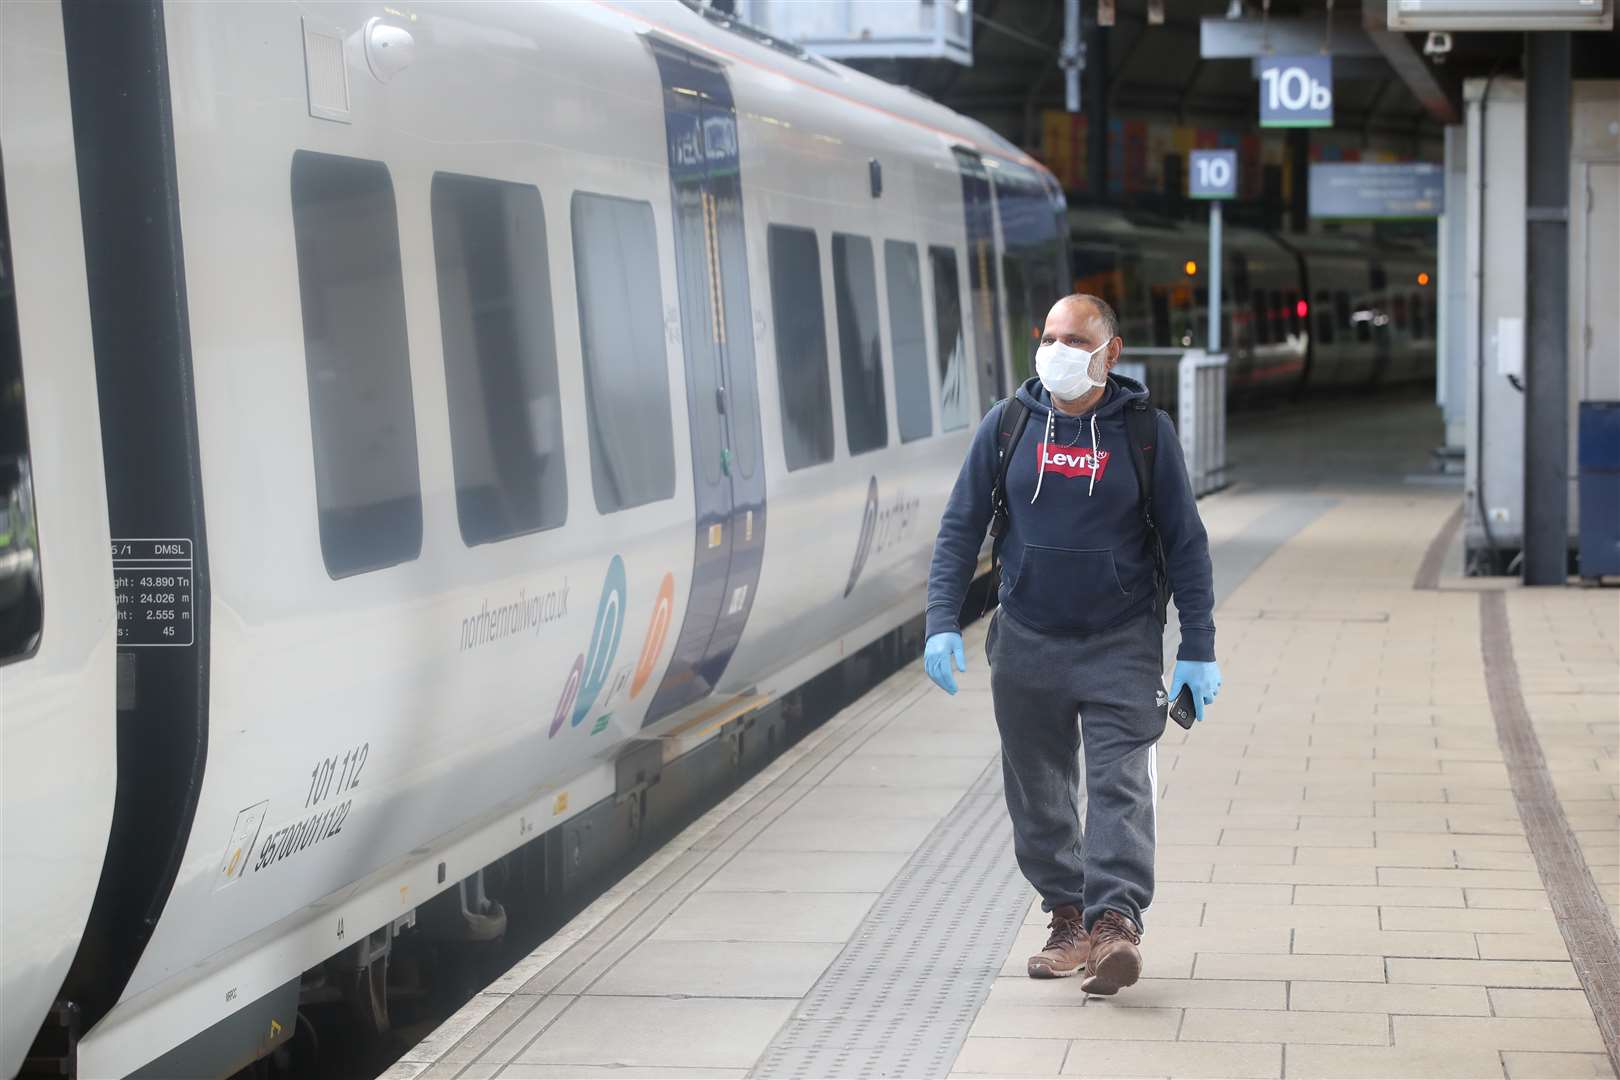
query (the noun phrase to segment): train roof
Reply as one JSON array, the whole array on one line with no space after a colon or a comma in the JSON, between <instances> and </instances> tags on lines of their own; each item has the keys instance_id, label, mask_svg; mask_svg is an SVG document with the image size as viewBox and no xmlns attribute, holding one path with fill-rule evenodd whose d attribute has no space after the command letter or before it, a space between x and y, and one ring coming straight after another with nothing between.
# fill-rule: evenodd
<instances>
[{"instance_id":1,"label":"train roof","mask_svg":"<svg viewBox=\"0 0 1620 1080\"><path fill-rule=\"evenodd\" d=\"M899 122L930 130L946 141L1050 175L1042 164L988 127L955 112L920 93L868 75L769 34L741 20L690 0L671 0L631 6L600 0L602 6L625 19L683 40L683 44L698 47L724 61L746 65L789 82L797 88L827 95L829 102L869 110Z\"/></svg>"}]
</instances>

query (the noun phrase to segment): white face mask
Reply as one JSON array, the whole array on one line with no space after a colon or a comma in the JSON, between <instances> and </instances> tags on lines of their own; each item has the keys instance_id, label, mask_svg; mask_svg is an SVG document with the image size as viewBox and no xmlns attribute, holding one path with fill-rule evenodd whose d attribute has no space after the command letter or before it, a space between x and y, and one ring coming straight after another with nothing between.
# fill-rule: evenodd
<instances>
[{"instance_id":1,"label":"white face mask","mask_svg":"<svg viewBox=\"0 0 1620 1080\"><path fill-rule=\"evenodd\" d=\"M1036 371L1043 385L1053 396L1067 400L1079 398L1091 389L1104 386L1107 378L1106 354L1108 342L1089 352L1056 341L1040 345L1036 353Z\"/></svg>"}]
</instances>

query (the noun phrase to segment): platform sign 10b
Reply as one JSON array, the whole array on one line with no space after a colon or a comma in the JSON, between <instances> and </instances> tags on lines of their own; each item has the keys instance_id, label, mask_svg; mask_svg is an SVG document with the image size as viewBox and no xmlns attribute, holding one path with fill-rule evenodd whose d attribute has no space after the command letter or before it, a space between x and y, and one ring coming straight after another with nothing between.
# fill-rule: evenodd
<instances>
[{"instance_id":1,"label":"platform sign 10b","mask_svg":"<svg viewBox=\"0 0 1620 1080\"><path fill-rule=\"evenodd\" d=\"M1326 55L1305 55L1301 56L1266 56L1259 59L1260 122L1262 127L1327 127L1333 124L1333 101L1331 57Z\"/></svg>"},{"instance_id":2,"label":"platform sign 10b","mask_svg":"<svg viewBox=\"0 0 1620 1080\"><path fill-rule=\"evenodd\" d=\"M1190 156L1189 185L1188 195L1194 199L1231 199L1237 196L1237 150L1229 149L1192 149Z\"/></svg>"}]
</instances>

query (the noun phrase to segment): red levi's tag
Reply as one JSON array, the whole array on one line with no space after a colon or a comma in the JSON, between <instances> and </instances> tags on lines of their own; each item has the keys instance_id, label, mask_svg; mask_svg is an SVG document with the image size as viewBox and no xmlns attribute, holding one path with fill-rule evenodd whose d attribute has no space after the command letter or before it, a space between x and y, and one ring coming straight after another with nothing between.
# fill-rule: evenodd
<instances>
[{"instance_id":1,"label":"red levi's tag","mask_svg":"<svg viewBox=\"0 0 1620 1080\"><path fill-rule=\"evenodd\" d=\"M1094 470L1096 479L1101 481L1111 456L1107 450L1098 450L1094 467L1092 451L1088 448L1041 444L1046 470L1068 477L1091 476Z\"/></svg>"}]
</instances>

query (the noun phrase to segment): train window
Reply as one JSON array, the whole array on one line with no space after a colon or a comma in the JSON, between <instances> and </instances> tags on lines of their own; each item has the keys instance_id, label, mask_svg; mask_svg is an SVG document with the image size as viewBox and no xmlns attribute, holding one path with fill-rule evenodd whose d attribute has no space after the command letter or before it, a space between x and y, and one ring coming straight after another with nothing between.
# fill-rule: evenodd
<instances>
[{"instance_id":1,"label":"train window","mask_svg":"<svg viewBox=\"0 0 1620 1080\"><path fill-rule=\"evenodd\" d=\"M576 192L572 202L572 229L595 504L605 514L673 497L675 481L668 361L654 216L649 202Z\"/></svg>"},{"instance_id":2,"label":"train window","mask_svg":"<svg viewBox=\"0 0 1620 1080\"><path fill-rule=\"evenodd\" d=\"M835 455L819 252L814 231L771 224L768 231L768 258L785 460L790 471L829 461Z\"/></svg>"},{"instance_id":3,"label":"train window","mask_svg":"<svg viewBox=\"0 0 1620 1080\"><path fill-rule=\"evenodd\" d=\"M1409 314L1412 336L1416 339L1423 339L1429 335L1425 321L1425 312L1422 297L1417 294L1409 294L1408 299Z\"/></svg>"},{"instance_id":4,"label":"train window","mask_svg":"<svg viewBox=\"0 0 1620 1080\"><path fill-rule=\"evenodd\" d=\"M1265 290L1256 289L1251 294L1251 306L1253 315L1254 335L1255 344L1271 344L1272 338L1270 322Z\"/></svg>"},{"instance_id":5,"label":"train window","mask_svg":"<svg viewBox=\"0 0 1620 1080\"><path fill-rule=\"evenodd\" d=\"M1318 339L1321 344L1332 344L1334 340L1334 318L1333 303L1327 290L1318 290L1315 299L1315 313L1316 331Z\"/></svg>"},{"instance_id":6,"label":"train window","mask_svg":"<svg viewBox=\"0 0 1620 1080\"><path fill-rule=\"evenodd\" d=\"M543 209L536 187L439 172L431 183L431 211L458 518L463 541L471 546L562 525L567 513L567 492L553 319Z\"/></svg>"},{"instance_id":7,"label":"train window","mask_svg":"<svg viewBox=\"0 0 1620 1080\"><path fill-rule=\"evenodd\" d=\"M950 247L929 247L930 268L932 273L936 336L936 365L940 380L942 430L949 431L965 427L969 418L965 341L963 336L960 284L956 253Z\"/></svg>"},{"instance_id":8,"label":"train window","mask_svg":"<svg viewBox=\"0 0 1620 1080\"><path fill-rule=\"evenodd\" d=\"M1006 330L1009 346L1007 354L1010 359L1012 384L1017 387L1031 376L1035 341L1032 337L1028 295L1022 263L1011 254L1003 256L1002 281L1005 289L1008 324Z\"/></svg>"},{"instance_id":9,"label":"train window","mask_svg":"<svg viewBox=\"0 0 1620 1080\"><path fill-rule=\"evenodd\" d=\"M4 184L0 182L0 569L0 665L33 654L42 629L43 597L31 472L31 462L20 355L20 341Z\"/></svg>"},{"instance_id":10,"label":"train window","mask_svg":"<svg viewBox=\"0 0 1620 1080\"><path fill-rule=\"evenodd\" d=\"M1363 343L1372 341L1372 321L1375 315L1370 300L1357 303L1351 314L1350 319L1355 328L1357 341Z\"/></svg>"},{"instance_id":11,"label":"train window","mask_svg":"<svg viewBox=\"0 0 1620 1080\"><path fill-rule=\"evenodd\" d=\"M836 232L833 237L833 268L847 441L852 456L887 445L888 438L874 258L870 239Z\"/></svg>"},{"instance_id":12,"label":"train window","mask_svg":"<svg viewBox=\"0 0 1620 1080\"><path fill-rule=\"evenodd\" d=\"M932 411L921 287L921 273L917 249L914 244L890 240L885 243L884 256L892 341L897 415L901 442L907 442L932 435Z\"/></svg>"},{"instance_id":13,"label":"train window","mask_svg":"<svg viewBox=\"0 0 1620 1080\"><path fill-rule=\"evenodd\" d=\"M1392 296L1392 309L1394 329L1400 331L1405 331L1407 324L1407 299L1405 295L1397 293Z\"/></svg>"},{"instance_id":14,"label":"train window","mask_svg":"<svg viewBox=\"0 0 1620 1080\"><path fill-rule=\"evenodd\" d=\"M1304 318L1300 315L1299 302L1299 293L1294 290L1288 290L1283 294L1281 310L1279 317L1282 323L1288 328L1288 332L1294 335L1298 335L1304 332Z\"/></svg>"},{"instance_id":15,"label":"train window","mask_svg":"<svg viewBox=\"0 0 1620 1080\"><path fill-rule=\"evenodd\" d=\"M395 198L389 171L384 163L299 150L293 156L291 186L321 547L328 575L339 578L412 560L421 552L422 508Z\"/></svg>"},{"instance_id":16,"label":"train window","mask_svg":"<svg viewBox=\"0 0 1620 1080\"><path fill-rule=\"evenodd\" d=\"M1171 334L1170 306L1167 287L1162 285L1153 285L1150 301L1152 328L1152 345L1161 349L1172 345Z\"/></svg>"},{"instance_id":17,"label":"train window","mask_svg":"<svg viewBox=\"0 0 1620 1080\"><path fill-rule=\"evenodd\" d=\"M1343 290L1336 290L1333 294L1333 305L1334 321L1337 327L1348 335L1353 327L1350 301L1347 292Z\"/></svg>"}]
</instances>

